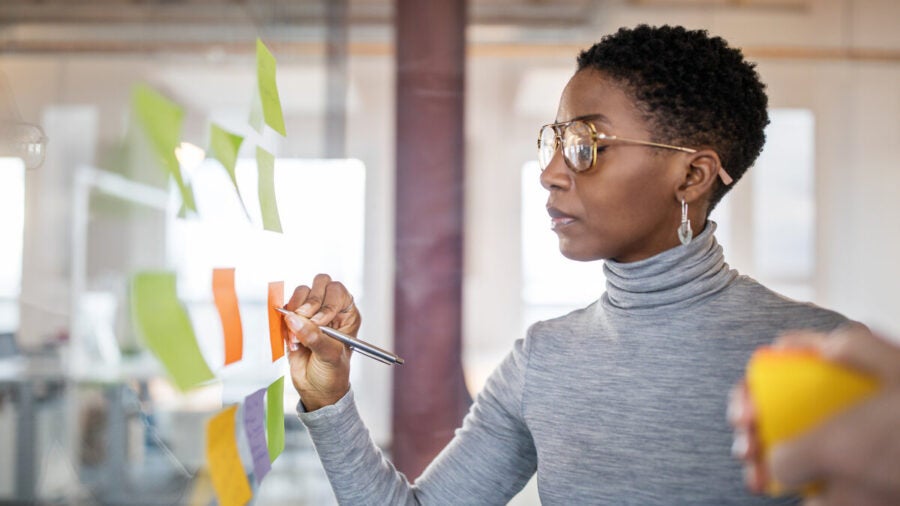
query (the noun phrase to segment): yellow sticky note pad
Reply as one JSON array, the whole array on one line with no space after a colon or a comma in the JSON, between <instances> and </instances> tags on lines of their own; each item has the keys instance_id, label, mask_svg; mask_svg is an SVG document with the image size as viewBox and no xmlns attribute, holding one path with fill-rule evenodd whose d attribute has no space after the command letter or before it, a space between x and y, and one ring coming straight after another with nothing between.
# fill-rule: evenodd
<instances>
[{"instance_id":1,"label":"yellow sticky note pad","mask_svg":"<svg viewBox=\"0 0 900 506\"><path fill-rule=\"evenodd\" d=\"M758 437L764 457L774 445L798 436L825 420L877 391L879 384L876 378L823 359L814 352L806 350L796 350L761 348L754 353L748 365L747 374L747 386L756 412ZM771 496L780 494L784 490L776 483L770 483L768 492Z\"/></svg>"},{"instance_id":2,"label":"yellow sticky note pad","mask_svg":"<svg viewBox=\"0 0 900 506\"><path fill-rule=\"evenodd\" d=\"M239 455L236 438L235 421L237 406L232 406L221 411L210 419L207 424L207 462L212 483L217 496L218 504L222 506L243 506L252 498L252 492Z\"/></svg>"}]
</instances>

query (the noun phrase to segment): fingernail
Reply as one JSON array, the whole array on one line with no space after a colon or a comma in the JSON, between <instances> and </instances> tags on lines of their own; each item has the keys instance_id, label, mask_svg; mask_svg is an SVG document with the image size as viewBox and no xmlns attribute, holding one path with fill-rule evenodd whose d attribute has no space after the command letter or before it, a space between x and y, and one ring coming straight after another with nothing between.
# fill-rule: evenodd
<instances>
[{"instance_id":1,"label":"fingernail","mask_svg":"<svg viewBox=\"0 0 900 506\"><path fill-rule=\"evenodd\" d=\"M320 324L325 317L324 313L319 312L314 315L310 320L317 324Z\"/></svg>"},{"instance_id":2,"label":"fingernail","mask_svg":"<svg viewBox=\"0 0 900 506\"><path fill-rule=\"evenodd\" d=\"M302 320L296 316L292 315L285 315L285 320L290 330L294 332L298 332L302 328L304 324Z\"/></svg>"},{"instance_id":3,"label":"fingernail","mask_svg":"<svg viewBox=\"0 0 900 506\"><path fill-rule=\"evenodd\" d=\"M749 438L744 432L739 432L734 434L733 442L731 446L731 455L735 458L741 459L745 458L749 450Z\"/></svg>"},{"instance_id":4,"label":"fingernail","mask_svg":"<svg viewBox=\"0 0 900 506\"><path fill-rule=\"evenodd\" d=\"M309 304L305 304L299 307L296 311L304 316L309 317L309 316L312 311L312 306Z\"/></svg>"},{"instance_id":5,"label":"fingernail","mask_svg":"<svg viewBox=\"0 0 900 506\"><path fill-rule=\"evenodd\" d=\"M298 317L293 315L285 315L284 318L285 322L287 322L288 328L291 332L291 340L295 342L299 342L296 333L300 331L306 323Z\"/></svg>"}]
</instances>

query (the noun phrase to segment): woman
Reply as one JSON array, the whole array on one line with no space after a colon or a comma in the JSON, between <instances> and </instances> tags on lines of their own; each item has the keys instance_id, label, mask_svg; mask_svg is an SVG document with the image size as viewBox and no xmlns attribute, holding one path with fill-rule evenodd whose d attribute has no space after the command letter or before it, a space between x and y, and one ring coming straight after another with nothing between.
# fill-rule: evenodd
<instances>
[{"instance_id":1,"label":"woman","mask_svg":"<svg viewBox=\"0 0 900 506\"><path fill-rule=\"evenodd\" d=\"M578 261L605 259L606 291L594 304L556 319L534 324L489 379L454 438L413 485L393 469L370 440L354 406L349 383L349 351L321 335L315 325L329 325L354 334L361 320L345 288L319 275L311 288L299 287L286 307L301 316L287 316L294 351L289 354L294 384L301 396L300 418L306 424L340 503L357 504L499 504L509 501L537 471L540 498L546 504L754 504L768 501L748 495L741 486L740 466L729 457L731 434L723 413L729 387L737 381L752 350L788 328L832 329L846 321L840 314L783 298L729 268L714 237L715 224L707 220L709 212L754 161L763 146L767 99L753 66L721 39L678 27L640 27L619 30L579 56L577 70L562 94L555 122L540 129L541 184L549 193L547 208L563 254Z\"/></svg>"}]
</instances>

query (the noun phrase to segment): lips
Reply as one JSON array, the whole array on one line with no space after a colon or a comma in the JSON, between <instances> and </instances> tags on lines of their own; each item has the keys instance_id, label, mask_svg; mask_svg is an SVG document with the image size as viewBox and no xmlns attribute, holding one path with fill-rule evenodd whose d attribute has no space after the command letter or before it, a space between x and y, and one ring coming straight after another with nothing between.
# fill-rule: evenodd
<instances>
[{"instance_id":1,"label":"lips","mask_svg":"<svg viewBox=\"0 0 900 506\"><path fill-rule=\"evenodd\" d=\"M574 217L554 207L547 207L547 211L551 218L551 229L556 230L570 224L577 220Z\"/></svg>"}]
</instances>

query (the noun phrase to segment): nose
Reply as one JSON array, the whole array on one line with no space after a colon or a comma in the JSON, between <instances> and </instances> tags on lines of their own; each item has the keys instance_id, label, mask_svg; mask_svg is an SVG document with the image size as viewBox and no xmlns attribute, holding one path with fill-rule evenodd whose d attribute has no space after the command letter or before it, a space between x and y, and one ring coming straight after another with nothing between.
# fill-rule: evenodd
<instances>
[{"instance_id":1,"label":"nose","mask_svg":"<svg viewBox=\"0 0 900 506\"><path fill-rule=\"evenodd\" d=\"M568 168L566 164L560 149L557 149L547 166L540 174L540 181L543 188L547 190L558 189L568 189L571 185L573 174Z\"/></svg>"}]
</instances>

